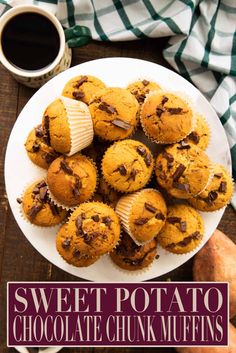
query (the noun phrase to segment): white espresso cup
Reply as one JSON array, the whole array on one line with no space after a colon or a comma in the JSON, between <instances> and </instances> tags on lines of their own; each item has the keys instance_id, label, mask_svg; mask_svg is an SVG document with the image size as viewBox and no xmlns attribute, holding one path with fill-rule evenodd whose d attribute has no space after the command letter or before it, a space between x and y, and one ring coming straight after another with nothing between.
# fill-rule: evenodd
<instances>
[{"instance_id":1,"label":"white espresso cup","mask_svg":"<svg viewBox=\"0 0 236 353\"><path fill-rule=\"evenodd\" d=\"M50 12L40 7L32 5L20 5L14 7L3 14L0 18L0 61L2 64L18 82L30 87L37 88L41 86L56 75L70 67L72 55L71 49L66 42L64 30L56 17ZM33 15L38 14L44 17L47 22L50 21L50 26L53 25L57 33L57 46L58 50L55 56L45 66L35 69L29 69L26 67L23 68L14 63L14 47L11 43L11 53L13 60L9 60L9 57L5 48L7 44L3 34L6 32L7 24L10 28L10 24L18 15L31 14L33 13ZM37 27L37 29L40 38L40 28ZM37 52L39 52L39 59L40 57L40 50L37 46ZM14 33L11 34L14 40ZM20 15L17 19L21 19ZM22 45L22 51L24 46Z\"/></svg>"}]
</instances>

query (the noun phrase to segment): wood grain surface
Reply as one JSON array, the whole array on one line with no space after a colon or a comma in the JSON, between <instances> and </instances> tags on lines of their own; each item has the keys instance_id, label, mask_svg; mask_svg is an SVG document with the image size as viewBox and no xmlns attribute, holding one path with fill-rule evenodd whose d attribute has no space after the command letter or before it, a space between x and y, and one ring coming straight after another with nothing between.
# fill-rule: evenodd
<instances>
[{"instance_id":1,"label":"wood grain surface","mask_svg":"<svg viewBox=\"0 0 236 353\"><path fill-rule=\"evenodd\" d=\"M17 83L1 65L0 68L0 136L1 150L0 167L1 171L0 190L0 231L1 235L0 242L0 264L1 284L0 301L1 305L0 320L1 324L0 337L0 352L5 353L12 353L16 351L12 348L6 348L6 283L9 281L80 281L80 279L69 274L52 265L37 252L26 239L17 225L10 210L5 192L4 179L4 162L5 152L9 135L18 115L24 106L35 91L25 87ZM84 47L73 50L73 59L72 66L90 60L107 57L130 57L143 59L169 67L162 57L162 50L167 39L149 39L140 41L111 43L93 42ZM220 223L218 228L224 232L236 243L236 214L232 207L228 206ZM192 259L186 263L173 271L161 277L154 279L164 281L168 280L187 281L192 281ZM134 352L139 353L143 352L143 348L65 348L61 352L80 353L84 352L91 353L107 353L111 351L118 352L129 353ZM163 352L170 353L176 351L172 348L145 348L145 353L158 352ZM12 172L17 174L17 164Z\"/></svg>"}]
</instances>

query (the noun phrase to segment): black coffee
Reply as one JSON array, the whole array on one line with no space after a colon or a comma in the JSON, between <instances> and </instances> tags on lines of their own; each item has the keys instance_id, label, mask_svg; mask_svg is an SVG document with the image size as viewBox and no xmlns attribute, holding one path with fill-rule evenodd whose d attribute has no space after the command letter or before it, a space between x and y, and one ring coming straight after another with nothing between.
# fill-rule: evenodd
<instances>
[{"instance_id":1,"label":"black coffee","mask_svg":"<svg viewBox=\"0 0 236 353\"><path fill-rule=\"evenodd\" d=\"M45 67L52 63L58 54L60 45L60 39L57 30L52 22L47 18L40 14L31 12L25 12L27 13L17 15L8 21L3 30L1 36L1 43L4 54L8 61L16 67L27 70L37 70Z\"/></svg>"}]
</instances>

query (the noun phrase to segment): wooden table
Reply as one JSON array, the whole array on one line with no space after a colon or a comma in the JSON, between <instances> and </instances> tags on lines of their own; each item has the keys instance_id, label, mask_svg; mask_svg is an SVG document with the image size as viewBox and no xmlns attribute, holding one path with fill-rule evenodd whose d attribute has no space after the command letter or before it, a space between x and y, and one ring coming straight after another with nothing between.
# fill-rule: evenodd
<instances>
[{"instance_id":1,"label":"wooden table","mask_svg":"<svg viewBox=\"0 0 236 353\"><path fill-rule=\"evenodd\" d=\"M1 291L0 295L1 311L0 316L1 328L0 333L1 353L10 353L14 351L12 348L6 348L6 285L7 281L79 281L81 280L61 270L50 263L34 249L21 232L12 215L5 192L4 181L4 159L8 138L12 128L18 115L31 96L34 94L34 90L25 87L17 83L1 65L0 68L0 129L1 153L0 166L1 170L0 193L1 200L0 205L1 209L0 226L1 237L0 240L0 259ZM170 68L161 55L166 39L149 39L147 40L128 42L106 43L92 42L85 47L78 49L74 49L72 66L90 60L107 57L130 57L144 59ZM236 242L236 221L235 212L231 206L228 206L218 227L227 234L232 240ZM154 280L164 280L192 281L192 260L189 261L175 270ZM111 351L111 348L73 348L69 349L64 349L60 352L80 353L85 352L107 353ZM134 352L139 353L143 352L143 348L114 348L113 350L118 352L129 353ZM156 348L154 352L175 352L174 348ZM146 348L145 353L153 352L152 348ZM17 173L17 167L12 172Z\"/></svg>"}]
</instances>

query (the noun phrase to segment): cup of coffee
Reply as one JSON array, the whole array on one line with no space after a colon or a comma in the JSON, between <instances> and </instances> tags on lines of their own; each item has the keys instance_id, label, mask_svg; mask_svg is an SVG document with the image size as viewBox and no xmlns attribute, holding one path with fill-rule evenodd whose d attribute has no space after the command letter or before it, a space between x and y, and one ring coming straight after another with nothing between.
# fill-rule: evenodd
<instances>
[{"instance_id":1,"label":"cup of coffee","mask_svg":"<svg viewBox=\"0 0 236 353\"><path fill-rule=\"evenodd\" d=\"M71 50L66 42L64 30L58 20L53 14L42 8L32 5L19 5L7 11L0 19L0 61L5 68L12 74L17 81L27 86L35 88L42 86L46 82L54 76L70 67L72 54Z\"/></svg>"}]
</instances>

